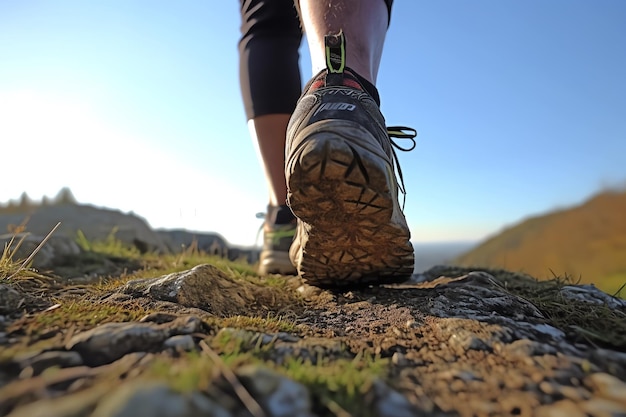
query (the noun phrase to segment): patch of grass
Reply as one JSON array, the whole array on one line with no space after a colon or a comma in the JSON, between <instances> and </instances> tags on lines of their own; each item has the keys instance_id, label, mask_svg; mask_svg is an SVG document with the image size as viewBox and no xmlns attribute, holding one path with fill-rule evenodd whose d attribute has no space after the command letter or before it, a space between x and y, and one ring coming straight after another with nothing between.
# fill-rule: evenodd
<instances>
[{"instance_id":1,"label":"patch of grass","mask_svg":"<svg viewBox=\"0 0 626 417\"><path fill-rule=\"evenodd\" d=\"M207 391L212 386L212 382L216 377L218 372L212 361L208 361L198 352L190 352L182 354L180 357L172 357L158 356L149 366L144 374L149 380L154 378L168 381L170 387L174 390L181 393L186 393L198 390Z\"/></svg>"},{"instance_id":2,"label":"patch of grass","mask_svg":"<svg viewBox=\"0 0 626 417\"><path fill-rule=\"evenodd\" d=\"M297 331L297 325L296 323L285 318L284 316L276 315L270 312L265 318L261 317L243 316L239 315L225 318L220 320L220 325L223 327L231 327L262 332L266 332L270 333L281 332L293 333Z\"/></svg>"},{"instance_id":3,"label":"patch of grass","mask_svg":"<svg viewBox=\"0 0 626 417\"><path fill-rule=\"evenodd\" d=\"M88 240L82 231L78 230L75 240L79 247L86 252L93 252L112 257L117 257L129 259L138 259L141 255L140 251L135 247L127 244L116 238L116 235L118 228L114 227L104 240Z\"/></svg>"},{"instance_id":4,"label":"patch of grass","mask_svg":"<svg viewBox=\"0 0 626 417\"><path fill-rule=\"evenodd\" d=\"M43 245L52 233L52 231L26 259L20 259L16 256L27 235L25 233L18 241L15 234L4 246L0 259L0 282L4 281L8 283L14 283L18 281L26 279L34 280L48 280L49 278L31 268L32 259L37 252Z\"/></svg>"},{"instance_id":5,"label":"patch of grass","mask_svg":"<svg viewBox=\"0 0 626 417\"><path fill-rule=\"evenodd\" d=\"M54 309L38 313L33 316L29 326L30 332L50 328L58 328L65 329L72 325L80 329L85 328L91 328L102 323L113 322L123 322L136 321L150 312L138 304L133 305L131 308L117 304L99 302L95 300L87 297L75 300L58 300L58 307Z\"/></svg>"},{"instance_id":6,"label":"patch of grass","mask_svg":"<svg viewBox=\"0 0 626 417\"><path fill-rule=\"evenodd\" d=\"M244 352L238 348L236 338L229 338L225 335L224 340L211 342L213 346L221 352L220 356L221 364L216 364L198 352L183 353L180 357L157 357L144 372L142 378L167 380L171 387L180 392L188 392L196 390L215 392L215 381L221 372L220 367L225 366L235 373L238 368L245 365L265 366L307 387L312 396L313 403L318 407L336 407L348 411L351 415L370 416L374 414L364 399L376 379L385 379L389 369L389 360L370 355L358 355L352 359L341 359L319 358L315 364L299 358L287 358L280 366L272 361L265 361L253 351Z\"/></svg>"},{"instance_id":7,"label":"patch of grass","mask_svg":"<svg viewBox=\"0 0 626 417\"><path fill-rule=\"evenodd\" d=\"M315 364L295 358L288 359L283 366L274 368L279 372L309 388L315 400L325 405L336 404L353 415L364 416L375 415L374 411L369 408L363 397L370 389L375 379L383 379L389 368L389 360L369 355L358 355L352 359L337 359L319 358Z\"/></svg>"}]
</instances>

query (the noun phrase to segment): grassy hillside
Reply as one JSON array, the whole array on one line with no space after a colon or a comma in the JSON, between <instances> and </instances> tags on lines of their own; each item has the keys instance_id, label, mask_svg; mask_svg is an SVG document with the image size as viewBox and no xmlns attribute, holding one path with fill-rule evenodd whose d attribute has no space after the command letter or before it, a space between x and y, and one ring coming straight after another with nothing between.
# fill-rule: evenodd
<instances>
[{"instance_id":1,"label":"grassy hillside","mask_svg":"<svg viewBox=\"0 0 626 417\"><path fill-rule=\"evenodd\" d=\"M528 219L515 226L503 231L455 260L456 264L467 266L495 267L524 272L541 279L567 275L575 281L579 279L581 283L592 283L609 293L615 293L626 281L626 191L620 192L606 192L596 196L579 206Z\"/></svg>"}]
</instances>

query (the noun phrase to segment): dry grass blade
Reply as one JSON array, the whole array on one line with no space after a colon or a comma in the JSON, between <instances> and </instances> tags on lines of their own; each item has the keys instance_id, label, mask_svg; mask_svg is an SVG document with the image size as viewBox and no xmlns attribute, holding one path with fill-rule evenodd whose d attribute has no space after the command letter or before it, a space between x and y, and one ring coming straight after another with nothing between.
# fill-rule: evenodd
<instances>
[{"instance_id":1,"label":"dry grass blade","mask_svg":"<svg viewBox=\"0 0 626 417\"><path fill-rule=\"evenodd\" d=\"M39 244L32 252L24 261L13 274L8 277L9 280L15 277L20 272L27 267L27 265L31 262L34 257L45 244L60 225L62 223L58 222L53 228Z\"/></svg>"},{"instance_id":2,"label":"dry grass blade","mask_svg":"<svg viewBox=\"0 0 626 417\"><path fill-rule=\"evenodd\" d=\"M223 375L231 385L235 391L236 394L250 413L256 417L266 417L266 414L258 403L240 382L232 371L225 365L221 359L203 340L199 344L203 353L209 357L215 364Z\"/></svg>"},{"instance_id":3,"label":"dry grass blade","mask_svg":"<svg viewBox=\"0 0 626 417\"><path fill-rule=\"evenodd\" d=\"M354 416L341 407L338 403L332 400L328 399L324 399L322 400L325 406L337 417L354 417Z\"/></svg>"}]
</instances>

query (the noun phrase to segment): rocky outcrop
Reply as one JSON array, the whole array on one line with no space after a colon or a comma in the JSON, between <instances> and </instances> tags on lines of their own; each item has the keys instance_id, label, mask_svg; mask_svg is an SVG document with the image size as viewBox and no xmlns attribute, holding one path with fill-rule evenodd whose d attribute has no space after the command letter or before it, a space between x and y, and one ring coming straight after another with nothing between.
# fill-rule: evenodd
<instances>
[{"instance_id":1,"label":"rocky outcrop","mask_svg":"<svg viewBox=\"0 0 626 417\"><path fill-rule=\"evenodd\" d=\"M217 233L208 233L196 232L179 229L169 230L157 229L156 233L160 236L171 252L176 253L190 249L197 250L201 252L222 257L228 257L228 245L225 239Z\"/></svg>"},{"instance_id":2,"label":"rocky outcrop","mask_svg":"<svg viewBox=\"0 0 626 417\"><path fill-rule=\"evenodd\" d=\"M72 204L57 204L53 205L40 205L29 207L19 211L0 211L0 230L7 231L12 227L24 225L27 232L34 236L43 238L60 222L59 228L55 231L54 235L75 240L80 230L89 241L104 240L113 233L115 238L131 246L137 247L142 253L152 251L167 253L168 249L159 234L152 230L145 220L133 214L124 213L120 211L86 205Z\"/></svg>"}]
</instances>

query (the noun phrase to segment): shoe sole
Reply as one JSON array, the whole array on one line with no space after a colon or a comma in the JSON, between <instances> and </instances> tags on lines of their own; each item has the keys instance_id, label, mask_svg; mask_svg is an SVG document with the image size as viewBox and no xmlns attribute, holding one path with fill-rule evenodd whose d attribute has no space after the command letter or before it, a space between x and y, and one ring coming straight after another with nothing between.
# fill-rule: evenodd
<instances>
[{"instance_id":1,"label":"shoe sole","mask_svg":"<svg viewBox=\"0 0 626 417\"><path fill-rule=\"evenodd\" d=\"M408 227L397 201L397 185L390 162L372 135L360 126L348 121L326 120L307 127L297 135L293 142L300 144L292 152L287 164L288 202L293 212L300 220L292 252L292 258L301 277L311 285L332 286L403 282L412 275L414 264L414 256Z\"/></svg>"}]
</instances>

